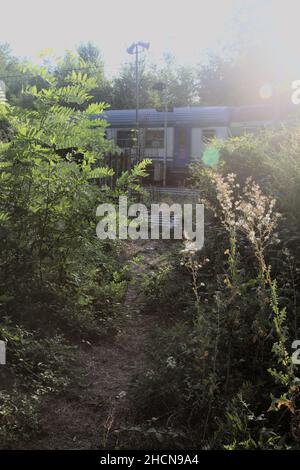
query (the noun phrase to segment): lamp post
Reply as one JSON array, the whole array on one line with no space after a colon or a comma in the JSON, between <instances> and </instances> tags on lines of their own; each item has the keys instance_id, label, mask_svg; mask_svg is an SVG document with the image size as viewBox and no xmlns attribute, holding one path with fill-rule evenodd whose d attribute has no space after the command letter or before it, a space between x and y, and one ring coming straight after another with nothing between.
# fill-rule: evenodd
<instances>
[{"instance_id":1,"label":"lamp post","mask_svg":"<svg viewBox=\"0 0 300 470\"><path fill-rule=\"evenodd\" d=\"M138 161L139 153L139 69L139 65L138 61L139 51L146 49L148 50L150 46L150 43L147 43L139 41L139 42L133 44L127 48L127 52L132 55L135 54L135 71L136 93L136 109L135 124L136 130L137 150L137 159Z\"/></svg>"}]
</instances>

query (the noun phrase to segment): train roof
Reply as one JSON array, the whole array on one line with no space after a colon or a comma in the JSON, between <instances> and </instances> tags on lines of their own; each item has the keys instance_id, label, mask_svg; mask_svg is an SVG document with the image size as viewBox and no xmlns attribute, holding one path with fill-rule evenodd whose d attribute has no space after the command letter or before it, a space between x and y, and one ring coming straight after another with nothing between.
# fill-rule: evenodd
<instances>
[{"instance_id":1,"label":"train roof","mask_svg":"<svg viewBox=\"0 0 300 470\"><path fill-rule=\"evenodd\" d=\"M290 105L284 110L282 106L280 111L271 105L253 105L251 106L232 107L230 106L212 106L208 107L204 106L186 107L174 107L173 110L167 113L167 121L169 127L179 126L184 127L228 127L231 123L238 122L251 122L249 121L262 122L271 121L278 118L278 112L281 118L285 117L291 110ZM116 128L134 128L136 120L136 109L124 109L122 110L107 110L101 115L94 115L91 119L97 119L102 118L107 120L111 127ZM152 108L139 109L139 125L141 128L152 127L163 127L164 123L165 113Z\"/></svg>"},{"instance_id":2,"label":"train roof","mask_svg":"<svg viewBox=\"0 0 300 470\"><path fill-rule=\"evenodd\" d=\"M167 118L168 126L192 126L194 125L199 127L221 126L225 126L229 125L231 118L231 107L175 107L172 111L167 113ZM92 118L96 119L100 117L106 119L111 126L115 128L130 128L135 126L136 113L135 109L128 109L124 110L106 110L101 116L97 115ZM151 108L139 109L139 127L163 127L164 124L165 112L161 112Z\"/></svg>"}]
</instances>

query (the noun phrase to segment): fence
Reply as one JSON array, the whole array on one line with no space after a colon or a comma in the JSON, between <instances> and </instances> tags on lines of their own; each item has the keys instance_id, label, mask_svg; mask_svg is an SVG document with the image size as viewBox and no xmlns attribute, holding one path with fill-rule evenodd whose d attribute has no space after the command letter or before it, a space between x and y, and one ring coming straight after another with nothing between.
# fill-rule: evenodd
<instances>
[{"instance_id":1,"label":"fence","mask_svg":"<svg viewBox=\"0 0 300 470\"><path fill-rule=\"evenodd\" d=\"M121 153L109 153L104 156L102 165L114 170L114 175L110 177L106 178L102 178L98 181L100 186L108 185L112 188L114 188L117 180L121 175L125 171L129 170L134 163L134 158L130 151L124 151Z\"/></svg>"},{"instance_id":2,"label":"fence","mask_svg":"<svg viewBox=\"0 0 300 470\"><path fill-rule=\"evenodd\" d=\"M188 200L192 202L199 202L200 193L198 190L190 188L184 187L164 187L150 186L145 188L150 194L152 201L161 201L165 198L169 198L175 200L181 201L184 200Z\"/></svg>"}]
</instances>

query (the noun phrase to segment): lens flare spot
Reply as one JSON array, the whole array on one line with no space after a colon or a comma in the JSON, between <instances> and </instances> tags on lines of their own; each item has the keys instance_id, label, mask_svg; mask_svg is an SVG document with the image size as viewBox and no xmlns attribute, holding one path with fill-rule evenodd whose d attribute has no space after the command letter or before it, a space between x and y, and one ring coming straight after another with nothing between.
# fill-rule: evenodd
<instances>
[{"instance_id":1,"label":"lens flare spot","mask_svg":"<svg viewBox=\"0 0 300 470\"><path fill-rule=\"evenodd\" d=\"M219 152L219 150L213 147L207 147L204 152L202 158L203 163L208 166L212 166L210 167L216 166L219 162L220 157Z\"/></svg>"},{"instance_id":2,"label":"lens flare spot","mask_svg":"<svg viewBox=\"0 0 300 470\"><path fill-rule=\"evenodd\" d=\"M259 92L261 99L266 100L271 98L273 94L273 89L271 84L269 83L264 83L260 88Z\"/></svg>"}]
</instances>

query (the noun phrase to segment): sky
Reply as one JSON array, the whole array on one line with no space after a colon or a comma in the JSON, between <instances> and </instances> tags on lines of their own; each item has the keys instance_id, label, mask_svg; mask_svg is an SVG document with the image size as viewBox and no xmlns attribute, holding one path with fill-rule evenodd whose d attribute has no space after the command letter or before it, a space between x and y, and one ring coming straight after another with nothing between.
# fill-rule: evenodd
<instances>
[{"instance_id":1,"label":"sky","mask_svg":"<svg viewBox=\"0 0 300 470\"><path fill-rule=\"evenodd\" d=\"M138 0L46 0L28 0L24 1L8 0L0 0L2 17L0 33L0 42L9 42L16 55L34 58L40 49L52 48L59 56L66 49L72 49L81 42L92 40L101 50L109 72L115 73L122 63L132 59L126 52L126 48L133 42L141 40L151 43L148 56L148 61L157 62L162 59L164 53L173 53L181 63L193 63L201 60L201 55L205 49L214 46L230 12L235 0L211 0L204 2L200 0L187 0L183 2L164 0L151 0L147 2ZM8 20L3 21L4 13Z\"/></svg>"},{"instance_id":2,"label":"sky","mask_svg":"<svg viewBox=\"0 0 300 470\"><path fill-rule=\"evenodd\" d=\"M126 48L134 41L150 41L150 47L146 60L160 64L165 53L172 53L181 64L195 65L204 60L208 51L216 50L231 40L236 42L236 32L238 28L253 29L253 36L268 46L273 60L278 62L278 67L298 66L298 52L300 41L300 0L183 0L152 0L147 2L139 0L25 0L0 0L1 23L0 42L8 42L16 55L36 59L38 52L45 49L51 49L59 56L67 49L73 49L81 42L92 41L101 49L108 74L113 75L117 74L122 64L134 59L126 53Z\"/></svg>"}]
</instances>

